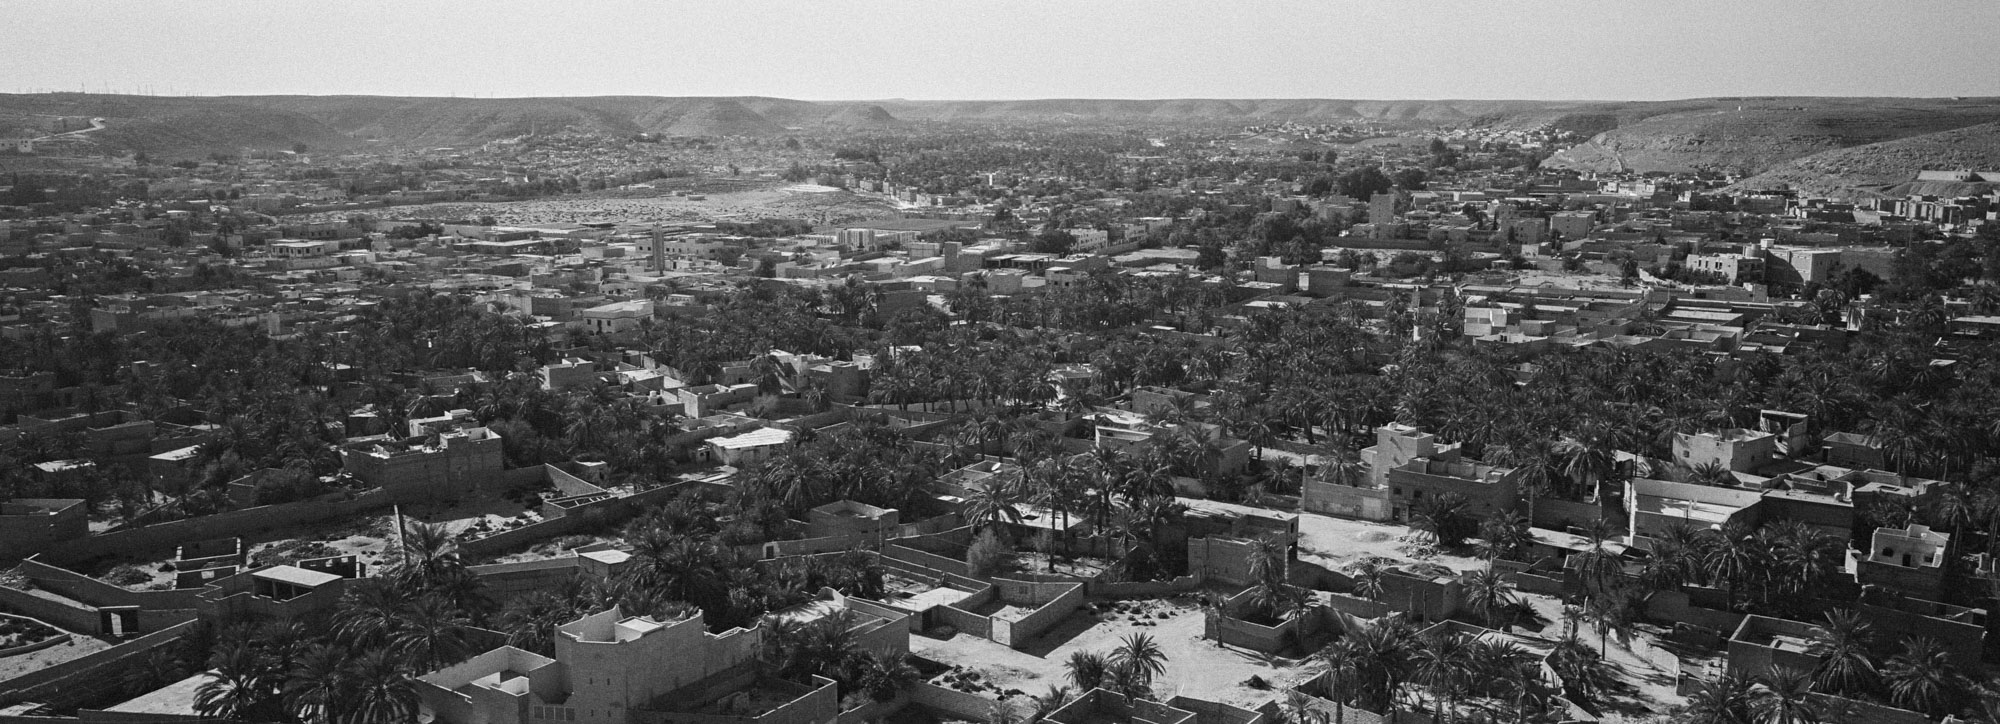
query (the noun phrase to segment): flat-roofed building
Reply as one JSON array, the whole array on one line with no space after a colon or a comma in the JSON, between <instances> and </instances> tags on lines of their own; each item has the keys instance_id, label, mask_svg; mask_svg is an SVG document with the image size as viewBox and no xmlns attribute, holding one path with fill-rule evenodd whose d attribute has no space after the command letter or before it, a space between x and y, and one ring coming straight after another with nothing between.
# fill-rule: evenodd
<instances>
[{"instance_id":1,"label":"flat-roofed building","mask_svg":"<svg viewBox=\"0 0 2000 724\"><path fill-rule=\"evenodd\" d=\"M1626 482L1625 504L1628 516L1628 535L1634 540L1658 537L1675 526L1685 526L1694 530L1719 529L1732 522L1754 523L1757 513L1752 509L1762 500L1762 493L1755 491L1638 478Z\"/></svg>"},{"instance_id":2,"label":"flat-roofed building","mask_svg":"<svg viewBox=\"0 0 2000 724\"><path fill-rule=\"evenodd\" d=\"M1879 586L1923 599L1939 598L1947 569L1946 560L1951 536L1914 522L1904 528L1877 528L1873 531L1869 547L1856 563L1856 580L1862 584Z\"/></svg>"}]
</instances>

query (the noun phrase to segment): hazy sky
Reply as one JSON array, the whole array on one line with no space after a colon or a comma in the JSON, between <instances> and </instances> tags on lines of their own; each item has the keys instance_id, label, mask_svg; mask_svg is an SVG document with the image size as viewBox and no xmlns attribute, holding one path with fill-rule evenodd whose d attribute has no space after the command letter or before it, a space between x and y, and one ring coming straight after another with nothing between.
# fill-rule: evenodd
<instances>
[{"instance_id":1,"label":"hazy sky","mask_svg":"<svg viewBox=\"0 0 2000 724\"><path fill-rule=\"evenodd\" d=\"M701 1L495 0L310 1L0 0L10 32L0 47L0 92L46 89L190 94L579 95L756 95L808 99L1003 99L1073 97L1661 99L1726 95L2000 96L1992 61L2000 55L2000 3L1993 0L1560 0L1048 0L705 0Z\"/></svg>"}]
</instances>

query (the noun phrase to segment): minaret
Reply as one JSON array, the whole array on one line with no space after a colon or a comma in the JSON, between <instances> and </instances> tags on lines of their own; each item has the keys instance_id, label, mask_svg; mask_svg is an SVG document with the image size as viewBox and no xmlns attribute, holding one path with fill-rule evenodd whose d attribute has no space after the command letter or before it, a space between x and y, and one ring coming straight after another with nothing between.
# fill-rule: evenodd
<instances>
[{"instance_id":1,"label":"minaret","mask_svg":"<svg viewBox=\"0 0 2000 724\"><path fill-rule=\"evenodd\" d=\"M656 225L651 231L651 248L652 270L656 272L662 272L666 270L664 246L661 231Z\"/></svg>"}]
</instances>

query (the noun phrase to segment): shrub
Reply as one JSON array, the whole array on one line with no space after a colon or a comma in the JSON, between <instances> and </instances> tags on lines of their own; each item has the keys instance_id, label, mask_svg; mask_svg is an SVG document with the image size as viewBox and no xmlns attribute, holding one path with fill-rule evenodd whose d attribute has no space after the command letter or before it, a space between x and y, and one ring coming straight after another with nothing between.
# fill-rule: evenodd
<instances>
[{"instance_id":1,"label":"shrub","mask_svg":"<svg viewBox=\"0 0 2000 724\"><path fill-rule=\"evenodd\" d=\"M981 532L968 550L967 559L973 576L987 576L997 571L1002 561L1011 554L1011 549L990 529Z\"/></svg>"}]
</instances>

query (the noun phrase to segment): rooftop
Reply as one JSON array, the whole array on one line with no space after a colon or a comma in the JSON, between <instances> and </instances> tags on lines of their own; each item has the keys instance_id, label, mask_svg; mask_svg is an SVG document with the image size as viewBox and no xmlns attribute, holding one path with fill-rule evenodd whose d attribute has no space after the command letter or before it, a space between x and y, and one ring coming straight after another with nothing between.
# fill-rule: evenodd
<instances>
[{"instance_id":1,"label":"rooftop","mask_svg":"<svg viewBox=\"0 0 2000 724\"><path fill-rule=\"evenodd\" d=\"M333 574L305 569L288 565L279 565L251 573L254 578L276 581L306 588L315 588L342 578Z\"/></svg>"}]
</instances>

